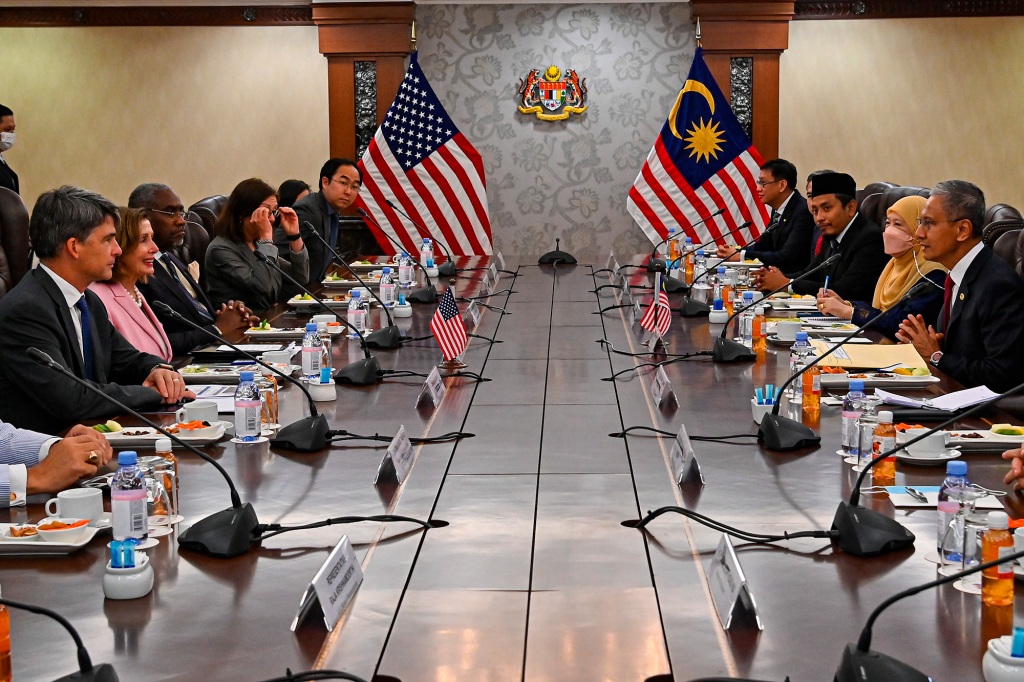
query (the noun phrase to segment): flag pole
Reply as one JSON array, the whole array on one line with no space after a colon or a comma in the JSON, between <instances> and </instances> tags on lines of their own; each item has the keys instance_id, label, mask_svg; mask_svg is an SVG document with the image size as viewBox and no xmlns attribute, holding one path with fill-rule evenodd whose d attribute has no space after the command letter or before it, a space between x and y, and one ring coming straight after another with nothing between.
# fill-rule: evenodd
<instances>
[{"instance_id":1,"label":"flag pole","mask_svg":"<svg viewBox=\"0 0 1024 682\"><path fill-rule=\"evenodd\" d=\"M414 53L417 49L416 23L415 19L414 19L411 25L411 42L412 50ZM698 32L699 34L699 27Z\"/></svg>"},{"instance_id":2,"label":"flag pole","mask_svg":"<svg viewBox=\"0 0 1024 682\"><path fill-rule=\"evenodd\" d=\"M701 33L700 20L698 16L696 23L695 41L696 47L700 48L702 47L701 38Z\"/></svg>"}]
</instances>

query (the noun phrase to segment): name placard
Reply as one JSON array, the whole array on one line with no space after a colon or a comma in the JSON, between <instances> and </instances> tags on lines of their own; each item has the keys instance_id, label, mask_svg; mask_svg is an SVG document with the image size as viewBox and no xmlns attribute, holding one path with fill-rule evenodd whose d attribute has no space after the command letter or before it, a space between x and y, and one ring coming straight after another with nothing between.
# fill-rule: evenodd
<instances>
[{"instance_id":1,"label":"name placard","mask_svg":"<svg viewBox=\"0 0 1024 682\"><path fill-rule=\"evenodd\" d=\"M301 600L299 609L291 624L290 628L293 633L300 623L314 613L319 612L328 631L332 631L363 580L363 574L351 543L347 536L343 536L306 588Z\"/></svg>"},{"instance_id":2,"label":"name placard","mask_svg":"<svg viewBox=\"0 0 1024 682\"><path fill-rule=\"evenodd\" d=\"M684 424L682 424L675 437L673 447L670 453L670 460L673 479L676 484L681 484L695 474L702 485L707 483L701 469Z\"/></svg>"},{"instance_id":3,"label":"name placard","mask_svg":"<svg viewBox=\"0 0 1024 682\"><path fill-rule=\"evenodd\" d=\"M389 445L378 469L374 481L375 485L384 478L389 478L392 471L397 482L402 483L411 469L414 461L412 444L403 424Z\"/></svg>"},{"instance_id":4,"label":"name placard","mask_svg":"<svg viewBox=\"0 0 1024 682\"><path fill-rule=\"evenodd\" d=\"M663 366L659 366L655 372L653 380L651 384L651 391L652 397L659 406L668 395L673 395L673 390Z\"/></svg>"},{"instance_id":5,"label":"name placard","mask_svg":"<svg viewBox=\"0 0 1024 682\"><path fill-rule=\"evenodd\" d=\"M642 317L642 313L639 301L634 301L631 309L630 318L630 325L633 326L637 324Z\"/></svg>"},{"instance_id":6,"label":"name placard","mask_svg":"<svg viewBox=\"0 0 1024 682\"><path fill-rule=\"evenodd\" d=\"M444 396L446 391L446 387L440 375L439 369L435 366L431 371L425 381L417 400L417 405L424 395L429 395L435 408L439 405Z\"/></svg>"},{"instance_id":7,"label":"name placard","mask_svg":"<svg viewBox=\"0 0 1024 682\"><path fill-rule=\"evenodd\" d=\"M495 283L496 283L500 280L498 268L496 261L492 261L489 269Z\"/></svg>"},{"instance_id":8,"label":"name placard","mask_svg":"<svg viewBox=\"0 0 1024 682\"><path fill-rule=\"evenodd\" d=\"M499 268L506 271L506 263L501 251L496 251L495 256L499 264Z\"/></svg>"},{"instance_id":9,"label":"name placard","mask_svg":"<svg viewBox=\"0 0 1024 682\"><path fill-rule=\"evenodd\" d=\"M493 286L491 282L490 272L488 269L485 273L483 278L481 282L481 289L484 295L490 295L492 292Z\"/></svg>"},{"instance_id":10,"label":"name placard","mask_svg":"<svg viewBox=\"0 0 1024 682\"><path fill-rule=\"evenodd\" d=\"M471 301L470 305L467 307L464 319L469 321L471 327L473 332L477 331L482 315L481 310L476 301Z\"/></svg>"},{"instance_id":11,"label":"name placard","mask_svg":"<svg viewBox=\"0 0 1024 682\"><path fill-rule=\"evenodd\" d=\"M728 536L723 535L716 549L708 575L709 586L715 607L724 629L729 629L738 610L745 609L753 616L759 630L764 630L750 587L747 582L734 549Z\"/></svg>"},{"instance_id":12,"label":"name placard","mask_svg":"<svg viewBox=\"0 0 1024 682\"><path fill-rule=\"evenodd\" d=\"M614 250L610 250L608 258L606 262L605 269L611 270L614 272L618 268L612 266L615 262Z\"/></svg>"},{"instance_id":13,"label":"name placard","mask_svg":"<svg viewBox=\"0 0 1024 682\"><path fill-rule=\"evenodd\" d=\"M624 301L626 299L632 300L630 293L629 287L628 278L624 276L621 282L621 295Z\"/></svg>"}]
</instances>

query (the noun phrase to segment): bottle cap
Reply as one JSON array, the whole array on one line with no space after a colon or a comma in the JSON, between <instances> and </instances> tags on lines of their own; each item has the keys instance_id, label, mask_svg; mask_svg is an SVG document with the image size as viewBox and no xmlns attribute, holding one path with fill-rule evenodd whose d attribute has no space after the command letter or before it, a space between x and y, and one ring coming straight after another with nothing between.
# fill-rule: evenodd
<instances>
[{"instance_id":1,"label":"bottle cap","mask_svg":"<svg viewBox=\"0 0 1024 682\"><path fill-rule=\"evenodd\" d=\"M724 310L724 305L722 299L715 299L713 303L713 311L720 311Z\"/></svg>"},{"instance_id":2,"label":"bottle cap","mask_svg":"<svg viewBox=\"0 0 1024 682\"><path fill-rule=\"evenodd\" d=\"M795 338L796 341L802 341L806 342L808 339L808 333L806 332L800 331L796 333Z\"/></svg>"},{"instance_id":3,"label":"bottle cap","mask_svg":"<svg viewBox=\"0 0 1024 682\"><path fill-rule=\"evenodd\" d=\"M431 243L431 239L426 237L422 239L424 245L428 245Z\"/></svg>"},{"instance_id":4,"label":"bottle cap","mask_svg":"<svg viewBox=\"0 0 1024 682\"><path fill-rule=\"evenodd\" d=\"M724 266L718 266L717 269L717 273L720 275L724 275L726 271L726 267Z\"/></svg>"},{"instance_id":5,"label":"bottle cap","mask_svg":"<svg viewBox=\"0 0 1024 682\"><path fill-rule=\"evenodd\" d=\"M384 266L382 269L382 274L390 274L391 270L391 268L387 266Z\"/></svg>"},{"instance_id":6,"label":"bottle cap","mask_svg":"<svg viewBox=\"0 0 1024 682\"><path fill-rule=\"evenodd\" d=\"M999 511L992 511L988 513L987 520L987 526L991 529L1000 529L1004 530L1008 528L1009 518L1005 512Z\"/></svg>"},{"instance_id":7,"label":"bottle cap","mask_svg":"<svg viewBox=\"0 0 1024 682\"><path fill-rule=\"evenodd\" d=\"M703 249L698 249L696 253L696 254L698 257L702 257L706 254L705 253Z\"/></svg>"},{"instance_id":8,"label":"bottle cap","mask_svg":"<svg viewBox=\"0 0 1024 682\"><path fill-rule=\"evenodd\" d=\"M118 466L133 466L137 464L137 453L134 451L123 451L118 454Z\"/></svg>"},{"instance_id":9,"label":"bottle cap","mask_svg":"<svg viewBox=\"0 0 1024 682\"><path fill-rule=\"evenodd\" d=\"M308 332L316 331L317 329L317 324L313 322L308 322L305 326L305 330Z\"/></svg>"},{"instance_id":10,"label":"bottle cap","mask_svg":"<svg viewBox=\"0 0 1024 682\"><path fill-rule=\"evenodd\" d=\"M893 423L893 415L892 411L879 411L878 415L880 422L885 423Z\"/></svg>"},{"instance_id":11,"label":"bottle cap","mask_svg":"<svg viewBox=\"0 0 1024 682\"><path fill-rule=\"evenodd\" d=\"M404 258L408 258L409 255L408 252L403 251L402 253L402 257Z\"/></svg>"},{"instance_id":12,"label":"bottle cap","mask_svg":"<svg viewBox=\"0 0 1024 682\"><path fill-rule=\"evenodd\" d=\"M765 313L765 307L759 305L754 308L755 315L758 316L763 316Z\"/></svg>"},{"instance_id":13,"label":"bottle cap","mask_svg":"<svg viewBox=\"0 0 1024 682\"><path fill-rule=\"evenodd\" d=\"M254 380L255 373L252 371L240 371L240 381L245 382L246 380L250 382Z\"/></svg>"},{"instance_id":14,"label":"bottle cap","mask_svg":"<svg viewBox=\"0 0 1024 682\"><path fill-rule=\"evenodd\" d=\"M675 232L676 231L674 227L669 227L668 231L669 235L673 235Z\"/></svg>"},{"instance_id":15,"label":"bottle cap","mask_svg":"<svg viewBox=\"0 0 1024 682\"><path fill-rule=\"evenodd\" d=\"M965 476L967 473L967 463L963 461L949 461L946 470L947 475L958 476Z\"/></svg>"},{"instance_id":16,"label":"bottle cap","mask_svg":"<svg viewBox=\"0 0 1024 682\"><path fill-rule=\"evenodd\" d=\"M752 303L753 301L753 292L749 291L745 291L744 293L743 291L743 299L746 303L748 301Z\"/></svg>"},{"instance_id":17,"label":"bottle cap","mask_svg":"<svg viewBox=\"0 0 1024 682\"><path fill-rule=\"evenodd\" d=\"M358 290L355 290L355 289L351 291L351 298L354 299L359 299L361 296L361 292Z\"/></svg>"},{"instance_id":18,"label":"bottle cap","mask_svg":"<svg viewBox=\"0 0 1024 682\"><path fill-rule=\"evenodd\" d=\"M165 437L160 438L156 439L154 447L156 452L170 452L172 449L172 443L170 439Z\"/></svg>"},{"instance_id":19,"label":"bottle cap","mask_svg":"<svg viewBox=\"0 0 1024 682\"><path fill-rule=\"evenodd\" d=\"M864 381L861 379L855 379L849 381L849 392L858 391L863 392L865 387Z\"/></svg>"}]
</instances>

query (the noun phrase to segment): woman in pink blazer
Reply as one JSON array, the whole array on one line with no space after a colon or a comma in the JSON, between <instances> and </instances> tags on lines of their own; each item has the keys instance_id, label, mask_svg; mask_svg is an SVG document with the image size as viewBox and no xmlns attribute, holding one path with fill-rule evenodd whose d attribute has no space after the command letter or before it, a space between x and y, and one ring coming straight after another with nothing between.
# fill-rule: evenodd
<instances>
[{"instance_id":1,"label":"woman in pink blazer","mask_svg":"<svg viewBox=\"0 0 1024 682\"><path fill-rule=\"evenodd\" d=\"M122 209L120 225L117 229L116 238L122 252L116 259L111 280L90 285L90 289L100 297L106 308L111 323L125 339L139 350L162 358L168 361L172 359L171 345L161 324L136 286L139 281L145 282L154 272L155 255L159 250L153 239L153 230L149 220L145 218L142 209Z\"/></svg>"}]
</instances>

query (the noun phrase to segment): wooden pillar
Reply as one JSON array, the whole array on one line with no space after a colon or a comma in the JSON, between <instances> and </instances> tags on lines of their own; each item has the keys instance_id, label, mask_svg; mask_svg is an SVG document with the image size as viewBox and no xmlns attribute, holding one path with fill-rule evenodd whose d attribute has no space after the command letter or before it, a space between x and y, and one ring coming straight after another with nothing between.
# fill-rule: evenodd
<instances>
[{"instance_id":1,"label":"wooden pillar","mask_svg":"<svg viewBox=\"0 0 1024 682\"><path fill-rule=\"evenodd\" d=\"M694 21L700 20L703 49L706 63L726 96L731 96L731 60L740 56L753 59L752 115L752 140L766 160L778 156L779 116L779 57L788 46L788 26L794 15L794 1L732 0L691 0L691 15Z\"/></svg>"},{"instance_id":2,"label":"wooden pillar","mask_svg":"<svg viewBox=\"0 0 1024 682\"><path fill-rule=\"evenodd\" d=\"M412 49L411 31L414 18L414 5L410 2L378 3L313 4L313 22L318 26L319 48L328 61L329 127L330 155L351 158L356 156L355 128L356 122L355 77L355 63L363 61L376 62L377 124L381 121L397 92L405 72L406 60Z\"/></svg>"}]
</instances>

